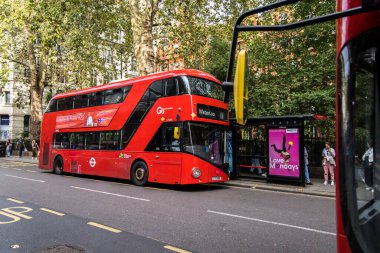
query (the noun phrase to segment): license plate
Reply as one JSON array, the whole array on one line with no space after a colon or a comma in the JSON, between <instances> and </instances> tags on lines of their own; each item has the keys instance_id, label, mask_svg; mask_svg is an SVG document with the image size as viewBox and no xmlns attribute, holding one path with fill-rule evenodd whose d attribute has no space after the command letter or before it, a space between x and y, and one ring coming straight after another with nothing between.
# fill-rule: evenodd
<instances>
[{"instance_id":1,"label":"license plate","mask_svg":"<svg viewBox=\"0 0 380 253\"><path fill-rule=\"evenodd\" d=\"M215 176L213 177L212 178L213 181L221 180L222 179L221 176Z\"/></svg>"}]
</instances>

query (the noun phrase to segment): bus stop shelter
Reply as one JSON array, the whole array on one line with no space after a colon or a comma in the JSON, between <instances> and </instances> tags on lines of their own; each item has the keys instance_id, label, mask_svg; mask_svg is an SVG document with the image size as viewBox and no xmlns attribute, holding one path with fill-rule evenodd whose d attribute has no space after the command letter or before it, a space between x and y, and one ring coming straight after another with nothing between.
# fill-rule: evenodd
<instances>
[{"instance_id":1,"label":"bus stop shelter","mask_svg":"<svg viewBox=\"0 0 380 253\"><path fill-rule=\"evenodd\" d=\"M305 185L305 170L304 147L304 122L307 120L325 120L327 117L314 114L307 114L305 115L295 115L268 117L249 118L245 126L239 126L233 119L231 122L232 138L231 138L233 150L232 158L231 179L235 179L243 177L267 180L269 182L287 182L301 185Z\"/></svg>"}]
</instances>

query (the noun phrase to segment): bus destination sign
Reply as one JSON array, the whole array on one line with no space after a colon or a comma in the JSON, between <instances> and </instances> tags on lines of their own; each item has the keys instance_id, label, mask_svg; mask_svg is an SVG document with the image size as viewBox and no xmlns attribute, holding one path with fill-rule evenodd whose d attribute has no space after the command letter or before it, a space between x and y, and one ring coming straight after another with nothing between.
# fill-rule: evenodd
<instances>
[{"instance_id":1,"label":"bus destination sign","mask_svg":"<svg viewBox=\"0 0 380 253\"><path fill-rule=\"evenodd\" d=\"M216 120L227 121L227 110L225 109L219 108L217 107L200 104L198 104L197 107L197 116L201 118L205 118L212 119Z\"/></svg>"}]
</instances>

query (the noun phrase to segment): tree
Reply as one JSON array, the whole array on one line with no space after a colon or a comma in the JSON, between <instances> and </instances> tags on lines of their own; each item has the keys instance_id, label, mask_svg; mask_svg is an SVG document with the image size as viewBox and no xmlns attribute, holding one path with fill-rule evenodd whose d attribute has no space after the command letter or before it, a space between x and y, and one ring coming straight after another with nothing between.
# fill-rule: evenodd
<instances>
[{"instance_id":1,"label":"tree","mask_svg":"<svg viewBox=\"0 0 380 253\"><path fill-rule=\"evenodd\" d=\"M62 84L69 84L75 88L80 82L82 85L91 84L91 78L95 75L101 74L106 75L116 71L112 69L106 69L102 52L106 48L118 46L111 43L116 31L126 27L121 27L119 21L128 9L120 2L116 3L110 0L97 1L93 0L80 1L70 0L40 0L36 1L28 0L2 0L0 4L0 17L2 21L0 25L0 41L1 57L5 61L17 64L26 70L31 76L25 83L30 90L31 104L31 117L30 134L32 138L38 138L39 134L42 115L42 104L43 92L48 85L62 87Z\"/></svg>"},{"instance_id":2,"label":"tree","mask_svg":"<svg viewBox=\"0 0 380 253\"><path fill-rule=\"evenodd\" d=\"M335 27L333 21L300 29L284 32L257 32L243 35L242 37L247 44L251 72L249 81L250 99L250 116L286 115L312 113L316 113L328 116L329 120L320 124L324 129L326 135L334 136L335 100ZM291 9L288 7L280 9L276 12L267 13L257 18L257 22L262 25L268 25L294 22L298 20L334 12L334 3L330 1L303 1Z\"/></svg>"},{"instance_id":3,"label":"tree","mask_svg":"<svg viewBox=\"0 0 380 253\"><path fill-rule=\"evenodd\" d=\"M211 40L210 44L206 52L205 57L205 64L204 68L206 72L212 73L218 80L224 81L226 77L226 66L228 65L230 46L228 42L223 38L218 37L214 35Z\"/></svg>"},{"instance_id":4,"label":"tree","mask_svg":"<svg viewBox=\"0 0 380 253\"><path fill-rule=\"evenodd\" d=\"M131 18L131 27L133 34L133 39L134 55L137 61L138 65L138 71L139 75L146 75L154 72L154 63L155 63L153 47L153 24L155 19L159 4L160 0L130 0Z\"/></svg>"}]
</instances>

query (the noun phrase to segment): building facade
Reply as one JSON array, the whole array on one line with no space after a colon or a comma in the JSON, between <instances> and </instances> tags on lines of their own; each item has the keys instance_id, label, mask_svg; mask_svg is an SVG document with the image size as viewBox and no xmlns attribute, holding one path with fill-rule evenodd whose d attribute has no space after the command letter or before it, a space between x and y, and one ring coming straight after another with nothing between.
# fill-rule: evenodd
<instances>
[{"instance_id":1,"label":"building facade","mask_svg":"<svg viewBox=\"0 0 380 253\"><path fill-rule=\"evenodd\" d=\"M0 141L11 139L13 140L18 138L21 136L29 136L30 118L30 103L25 104L24 108L17 106L16 100L18 95L18 91L22 90L24 91L28 89L22 82L17 81L17 75L20 75L20 73L15 67L11 62L9 65L9 70L8 79L5 83L0 89Z\"/></svg>"}]
</instances>

